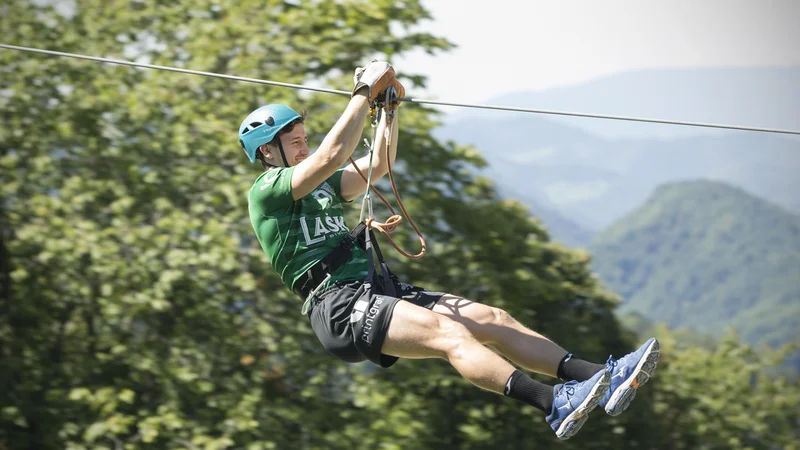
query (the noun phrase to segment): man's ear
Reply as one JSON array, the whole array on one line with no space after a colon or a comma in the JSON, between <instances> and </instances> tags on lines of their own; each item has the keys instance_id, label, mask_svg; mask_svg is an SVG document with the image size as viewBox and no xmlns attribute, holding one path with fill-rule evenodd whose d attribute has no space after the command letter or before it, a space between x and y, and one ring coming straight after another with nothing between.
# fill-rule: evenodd
<instances>
[{"instance_id":1,"label":"man's ear","mask_svg":"<svg viewBox=\"0 0 800 450\"><path fill-rule=\"evenodd\" d=\"M267 161L271 161L273 158L272 150L268 144L265 144L260 147L259 147L258 151L262 154Z\"/></svg>"}]
</instances>

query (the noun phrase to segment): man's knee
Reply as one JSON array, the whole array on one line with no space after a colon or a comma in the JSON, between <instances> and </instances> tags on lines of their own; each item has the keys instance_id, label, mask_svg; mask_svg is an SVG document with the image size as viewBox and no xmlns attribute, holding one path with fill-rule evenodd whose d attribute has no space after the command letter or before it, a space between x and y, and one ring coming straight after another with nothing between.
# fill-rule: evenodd
<instances>
[{"instance_id":1,"label":"man's knee","mask_svg":"<svg viewBox=\"0 0 800 450\"><path fill-rule=\"evenodd\" d=\"M507 312L500 308L494 307L490 307L491 319L491 324L499 326L505 326L514 323L515 319Z\"/></svg>"}]
</instances>

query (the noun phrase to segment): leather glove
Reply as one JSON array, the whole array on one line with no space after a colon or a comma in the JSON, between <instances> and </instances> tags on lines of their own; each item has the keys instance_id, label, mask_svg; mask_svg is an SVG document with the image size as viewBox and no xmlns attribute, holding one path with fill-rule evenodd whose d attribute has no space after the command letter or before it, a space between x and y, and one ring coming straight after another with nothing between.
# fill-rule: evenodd
<instances>
[{"instance_id":1,"label":"leather glove","mask_svg":"<svg viewBox=\"0 0 800 450\"><path fill-rule=\"evenodd\" d=\"M395 89L397 98L405 98L405 90L404 86L395 77L390 84ZM391 102L385 101L385 105L384 109L387 111L392 110L397 110L402 102Z\"/></svg>"},{"instance_id":2,"label":"leather glove","mask_svg":"<svg viewBox=\"0 0 800 450\"><path fill-rule=\"evenodd\" d=\"M366 87L367 89L367 96L370 102L374 102L377 97L385 91L395 78L395 72L392 66L387 62L383 61L373 60L363 68L357 68L354 75L354 87L351 97L356 95L357 92Z\"/></svg>"}]
</instances>

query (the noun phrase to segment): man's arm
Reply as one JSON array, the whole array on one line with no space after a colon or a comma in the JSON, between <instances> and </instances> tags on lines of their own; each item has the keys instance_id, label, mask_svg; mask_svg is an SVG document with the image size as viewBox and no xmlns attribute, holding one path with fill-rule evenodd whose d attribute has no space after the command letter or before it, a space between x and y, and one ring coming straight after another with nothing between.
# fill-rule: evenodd
<instances>
[{"instance_id":1,"label":"man's arm","mask_svg":"<svg viewBox=\"0 0 800 450\"><path fill-rule=\"evenodd\" d=\"M374 60L364 68L357 68L354 79L355 86L349 104L342 115L328 134L316 152L296 166L293 172L291 182L293 199L297 200L309 194L342 166L352 154L359 142L370 105L395 79L395 71L387 62Z\"/></svg>"},{"instance_id":2,"label":"man's arm","mask_svg":"<svg viewBox=\"0 0 800 450\"><path fill-rule=\"evenodd\" d=\"M383 113L376 132L376 140L374 144L373 161L372 184L388 173L388 168L385 150L387 139L387 114ZM351 163L344 169L341 180L341 194L344 199L349 201L365 193L367 185L363 178L359 174ZM392 123L389 153L389 160L393 168L396 155L399 131L399 113L395 110L395 116ZM355 164L361 171L365 177L368 175L369 163L369 155L355 160Z\"/></svg>"},{"instance_id":3,"label":"man's arm","mask_svg":"<svg viewBox=\"0 0 800 450\"><path fill-rule=\"evenodd\" d=\"M352 154L359 142L369 108L369 101L365 92L361 92L354 95L342 115L331 130L326 136L318 149L310 156L295 167L291 178L292 199L297 200L309 194L342 166Z\"/></svg>"}]
</instances>

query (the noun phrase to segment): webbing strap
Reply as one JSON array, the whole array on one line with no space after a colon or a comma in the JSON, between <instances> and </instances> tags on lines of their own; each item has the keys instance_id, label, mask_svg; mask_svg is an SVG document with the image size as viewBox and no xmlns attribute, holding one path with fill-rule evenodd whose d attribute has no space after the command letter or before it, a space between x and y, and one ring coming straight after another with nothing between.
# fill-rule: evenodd
<instances>
[{"instance_id":1,"label":"webbing strap","mask_svg":"<svg viewBox=\"0 0 800 450\"><path fill-rule=\"evenodd\" d=\"M365 241L365 248L368 254L369 266L368 273L366 279L367 282L373 283L375 274L375 266L373 254L373 250L377 256L383 279L383 293L391 297L396 297L396 293L394 288L394 284L392 280L392 273L384 259L377 241L372 230L367 230Z\"/></svg>"}]
</instances>

